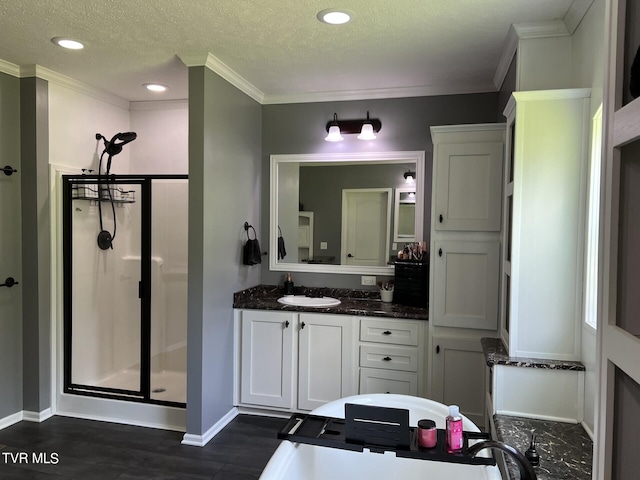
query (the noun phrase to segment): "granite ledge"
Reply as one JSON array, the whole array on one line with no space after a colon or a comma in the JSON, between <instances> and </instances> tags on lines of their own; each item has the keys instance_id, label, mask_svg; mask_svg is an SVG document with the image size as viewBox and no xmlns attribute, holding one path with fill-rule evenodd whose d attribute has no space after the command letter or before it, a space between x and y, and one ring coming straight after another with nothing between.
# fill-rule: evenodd
<instances>
[{"instance_id":1,"label":"granite ledge","mask_svg":"<svg viewBox=\"0 0 640 480\"><path fill-rule=\"evenodd\" d=\"M234 293L233 308L238 309L281 310L285 311L323 313L362 316L382 317L404 319L428 320L428 308L409 306L392 303L382 303L377 290L361 290L322 288L296 287L294 293L298 295L305 295L311 293L340 299L341 305L323 308L293 306L280 304L277 299L283 296L282 286L270 285L260 285Z\"/></svg>"},{"instance_id":2,"label":"granite ledge","mask_svg":"<svg viewBox=\"0 0 640 480\"><path fill-rule=\"evenodd\" d=\"M585 367L581 362L521 357L510 357L505 348L500 338L486 338L481 338L481 342L487 365L491 367L495 365L513 366L543 369L579 371L584 371Z\"/></svg>"},{"instance_id":3,"label":"granite ledge","mask_svg":"<svg viewBox=\"0 0 640 480\"><path fill-rule=\"evenodd\" d=\"M528 449L532 434L535 433L537 442L537 451L540 456L540 463L535 469L538 480L556 480L561 479L584 480L590 480L592 476L593 444L582 425L495 414L494 419L497 439L515 447L523 453ZM520 477L516 465L507 458L506 464L511 478L516 479Z\"/></svg>"}]
</instances>

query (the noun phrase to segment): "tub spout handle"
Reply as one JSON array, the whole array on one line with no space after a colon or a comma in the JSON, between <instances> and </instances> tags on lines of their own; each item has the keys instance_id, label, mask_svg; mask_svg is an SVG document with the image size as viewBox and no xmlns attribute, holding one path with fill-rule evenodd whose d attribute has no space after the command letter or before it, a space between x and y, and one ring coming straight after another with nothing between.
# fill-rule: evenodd
<instances>
[{"instance_id":1,"label":"tub spout handle","mask_svg":"<svg viewBox=\"0 0 640 480\"><path fill-rule=\"evenodd\" d=\"M467 452L469 456L474 457L476 456L478 452L486 448L497 449L506 453L515 461L520 473L520 478L523 480L537 480L537 476L534 469L524 455L516 448L503 442L492 440L487 440L475 444L468 448Z\"/></svg>"}]
</instances>

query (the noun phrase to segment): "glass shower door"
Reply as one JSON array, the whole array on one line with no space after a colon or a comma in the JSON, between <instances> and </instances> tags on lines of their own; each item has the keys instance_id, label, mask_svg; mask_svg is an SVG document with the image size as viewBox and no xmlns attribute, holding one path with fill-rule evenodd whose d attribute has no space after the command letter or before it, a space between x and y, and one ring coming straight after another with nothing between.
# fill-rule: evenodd
<instances>
[{"instance_id":1,"label":"glass shower door","mask_svg":"<svg viewBox=\"0 0 640 480\"><path fill-rule=\"evenodd\" d=\"M143 286L149 284L144 272L148 270L149 228L145 228L149 221L144 207L149 188L147 180L128 180L124 182L97 177L75 178L65 184L65 242L65 392L110 395L115 397L144 398L149 396L148 359L148 331L145 312L150 306Z\"/></svg>"}]
</instances>

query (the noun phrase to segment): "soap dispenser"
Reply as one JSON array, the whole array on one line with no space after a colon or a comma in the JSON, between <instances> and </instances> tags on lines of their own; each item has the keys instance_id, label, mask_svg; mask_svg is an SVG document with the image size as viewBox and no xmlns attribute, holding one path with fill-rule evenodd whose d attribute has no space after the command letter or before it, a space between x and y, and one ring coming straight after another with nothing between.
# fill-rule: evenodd
<instances>
[{"instance_id":1,"label":"soap dispenser","mask_svg":"<svg viewBox=\"0 0 640 480\"><path fill-rule=\"evenodd\" d=\"M286 279L284 283L284 294L287 295L294 295L294 285L292 280L291 273L287 273Z\"/></svg>"},{"instance_id":2,"label":"soap dispenser","mask_svg":"<svg viewBox=\"0 0 640 480\"><path fill-rule=\"evenodd\" d=\"M532 466L538 466L540 462L540 457L536 449L537 439L535 434L532 434L529 448L527 450L524 455Z\"/></svg>"}]
</instances>

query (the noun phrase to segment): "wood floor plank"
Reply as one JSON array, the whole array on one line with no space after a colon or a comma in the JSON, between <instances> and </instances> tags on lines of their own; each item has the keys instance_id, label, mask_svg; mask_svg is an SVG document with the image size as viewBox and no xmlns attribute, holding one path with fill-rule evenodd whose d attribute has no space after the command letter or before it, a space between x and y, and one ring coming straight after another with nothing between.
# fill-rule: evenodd
<instances>
[{"instance_id":1,"label":"wood floor plank","mask_svg":"<svg viewBox=\"0 0 640 480\"><path fill-rule=\"evenodd\" d=\"M42 423L20 422L0 431L0 479L55 480L147 480L256 480L280 442L275 435L286 423L286 419L244 415L239 415L203 448L181 445L183 433L59 416L55 416ZM43 464L42 460L57 457L57 464ZM21 463L11 461L27 454L28 461Z\"/></svg>"}]
</instances>

